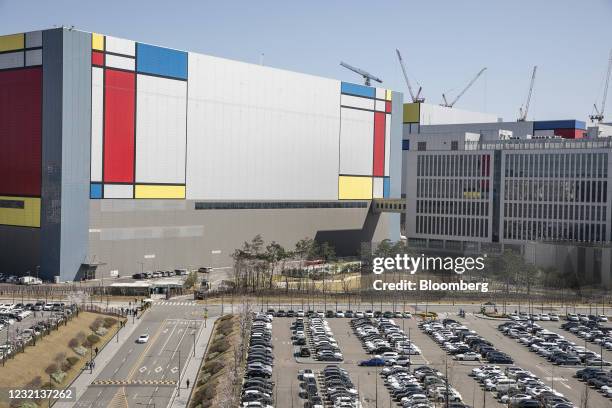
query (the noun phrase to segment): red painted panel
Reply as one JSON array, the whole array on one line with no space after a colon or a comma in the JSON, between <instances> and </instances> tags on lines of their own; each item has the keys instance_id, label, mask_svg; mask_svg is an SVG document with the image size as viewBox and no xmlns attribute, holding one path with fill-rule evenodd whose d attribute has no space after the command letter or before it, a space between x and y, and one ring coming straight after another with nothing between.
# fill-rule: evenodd
<instances>
[{"instance_id":1,"label":"red painted panel","mask_svg":"<svg viewBox=\"0 0 612 408\"><path fill-rule=\"evenodd\" d=\"M92 54L92 64L94 65L98 65L103 66L104 64L104 54L100 52L97 52L93 51Z\"/></svg>"},{"instance_id":2,"label":"red painted panel","mask_svg":"<svg viewBox=\"0 0 612 408\"><path fill-rule=\"evenodd\" d=\"M561 136L562 138L571 139L582 139L585 135L585 130L579 129L555 129L553 133L557 136Z\"/></svg>"},{"instance_id":3,"label":"red painted panel","mask_svg":"<svg viewBox=\"0 0 612 408\"><path fill-rule=\"evenodd\" d=\"M42 130L41 126L42 116L42 67L35 67L16 70L0 71L0 175L0 195L35 196L41 196L41 156Z\"/></svg>"},{"instance_id":4,"label":"red painted panel","mask_svg":"<svg viewBox=\"0 0 612 408\"><path fill-rule=\"evenodd\" d=\"M384 176L385 143L385 119L386 115L382 112L375 112L374 121L374 145L373 176Z\"/></svg>"},{"instance_id":5,"label":"red painted panel","mask_svg":"<svg viewBox=\"0 0 612 408\"><path fill-rule=\"evenodd\" d=\"M386 101L386 110L385 108L386 113L391 113L392 109L392 105L391 101Z\"/></svg>"},{"instance_id":6,"label":"red painted panel","mask_svg":"<svg viewBox=\"0 0 612 408\"><path fill-rule=\"evenodd\" d=\"M105 182L134 182L134 154L135 134L134 130L135 114L135 73L105 69L105 98L104 105L105 109L104 126L104 158L103 169Z\"/></svg>"}]
</instances>

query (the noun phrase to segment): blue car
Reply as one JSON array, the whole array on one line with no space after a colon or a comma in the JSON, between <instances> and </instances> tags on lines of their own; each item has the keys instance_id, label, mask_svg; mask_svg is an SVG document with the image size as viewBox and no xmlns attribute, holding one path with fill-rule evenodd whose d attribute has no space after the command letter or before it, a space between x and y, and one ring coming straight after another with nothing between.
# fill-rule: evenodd
<instances>
[{"instance_id":1,"label":"blue car","mask_svg":"<svg viewBox=\"0 0 612 408\"><path fill-rule=\"evenodd\" d=\"M359 366L374 366L372 367L381 366L385 366L385 362L386 361L381 358L372 358L368 360L364 360L359 362Z\"/></svg>"}]
</instances>

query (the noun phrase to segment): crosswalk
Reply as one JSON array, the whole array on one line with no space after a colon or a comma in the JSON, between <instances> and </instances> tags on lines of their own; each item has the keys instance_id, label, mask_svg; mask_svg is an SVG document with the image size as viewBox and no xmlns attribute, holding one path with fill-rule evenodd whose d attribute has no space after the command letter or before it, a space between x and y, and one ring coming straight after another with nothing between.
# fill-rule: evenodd
<instances>
[{"instance_id":1,"label":"crosswalk","mask_svg":"<svg viewBox=\"0 0 612 408\"><path fill-rule=\"evenodd\" d=\"M194 302L182 301L162 301L158 302L154 302L153 304L154 308L156 306L190 306L194 307L201 306L203 306L199 304Z\"/></svg>"}]
</instances>

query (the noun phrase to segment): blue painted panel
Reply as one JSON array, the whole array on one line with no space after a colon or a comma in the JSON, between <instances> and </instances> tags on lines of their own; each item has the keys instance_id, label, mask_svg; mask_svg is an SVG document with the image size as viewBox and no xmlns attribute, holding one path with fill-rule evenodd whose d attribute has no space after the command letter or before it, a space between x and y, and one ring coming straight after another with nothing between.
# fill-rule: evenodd
<instances>
[{"instance_id":1,"label":"blue painted panel","mask_svg":"<svg viewBox=\"0 0 612 408\"><path fill-rule=\"evenodd\" d=\"M411 150L409 149L410 143L410 141L408 140L402 140L402 150Z\"/></svg>"},{"instance_id":2,"label":"blue painted panel","mask_svg":"<svg viewBox=\"0 0 612 408\"><path fill-rule=\"evenodd\" d=\"M187 66L188 54L185 52L139 43L137 43L137 71L140 73L145 73L183 79L187 79Z\"/></svg>"},{"instance_id":3,"label":"blue painted panel","mask_svg":"<svg viewBox=\"0 0 612 408\"><path fill-rule=\"evenodd\" d=\"M584 121L572 120L556 120L552 121L534 121L534 130L541 130L564 129L581 129L586 130L586 124Z\"/></svg>"},{"instance_id":4,"label":"blue painted panel","mask_svg":"<svg viewBox=\"0 0 612 408\"><path fill-rule=\"evenodd\" d=\"M350 83L342 82L341 85L341 93L348 94L365 97L371 98L375 98L375 88Z\"/></svg>"},{"instance_id":5,"label":"blue painted panel","mask_svg":"<svg viewBox=\"0 0 612 408\"><path fill-rule=\"evenodd\" d=\"M390 177L385 177L383 180L383 196L384 198L388 198L390 194Z\"/></svg>"},{"instance_id":6,"label":"blue painted panel","mask_svg":"<svg viewBox=\"0 0 612 408\"><path fill-rule=\"evenodd\" d=\"M90 186L90 198L93 199L101 199L102 197L102 185L97 183L92 183Z\"/></svg>"}]
</instances>

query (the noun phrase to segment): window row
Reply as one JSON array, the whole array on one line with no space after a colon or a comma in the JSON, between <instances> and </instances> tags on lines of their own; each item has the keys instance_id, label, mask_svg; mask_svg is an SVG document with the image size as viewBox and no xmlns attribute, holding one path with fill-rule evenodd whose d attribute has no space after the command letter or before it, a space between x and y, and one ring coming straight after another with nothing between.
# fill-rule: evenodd
<instances>
[{"instance_id":1,"label":"window row","mask_svg":"<svg viewBox=\"0 0 612 408\"><path fill-rule=\"evenodd\" d=\"M247 209L282 209L337 208L367 208L369 204L367 201L339 201L319 202L317 201L307 202L279 201L277 202L274 201L270 202L195 202L195 210L224 210Z\"/></svg>"},{"instance_id":2,"label":"window row","mask_svg":"<svg viewBox=\"0 0 612 408\"><path fill-rule=\"evenodd\" d=\"M489 179L482 178L476 179L435 179L417 178L417 197L422 198L437 198L460 199L488 199L489 195Z\"/></svg>"},{"instance_id":3,"label":"window row","mask_svg":"<svg viewBox=\"0 0 612 408\"><path fill-rule=\"evenodd\" d=\"M550 219L581 221L606 221L606 206L598 206L550 204L514 203L504 203L504 216L507 218L527 218Z\"/></svg>"},{"instance_id":4,"label":"window row","mask_svg":"<svg viewBox=\"0 0 612 408\"><path fill-rule=\"evenodd\" d=\"M454 215L485 216L489 215L489 201L467 201L461 200L455 201L421 200L417 200L416 212L420 214L431 214Z\"/></svg>"},{"instance_id":5,"label":"window row","mask_svg":"<svg viewBox=\"0 0 612 408\"><path fill-rule=\"evenodd\" d=\"M510 200L576 202L594 202L601 203L607 201L607 181L588 181L560 180L527 180L505 179L504 200Z\"/></svg>"},{"instance_id":6,"label":"window row","mask_svg":"<svg viewBox=\"0 0 612 408\"><path fill-rule=\"evenodd\" d=\"M423 216L416 216L416 234L435 235L470 237L479 237L486 238L488 235L488 218L469 218L447 217Z\"/></svg>"},{"instance_id":7,"label":"window row","mask_svg":"<svg viewBox=\"0 0 612 408\"><path fill-rule=\"evenodd\" d=\"M604 224L543 221L526 221L504 220L504 238L511 240L563 240L593 242L601 242L606 241L606 225Z\"/></svg>"},{"instance_id":8,"label":"window row","mask_svg":"<svg viewBox=\"0 0 612 408\"><path fill-rule=\"evenodd\" d=\"M479 177L481 176L488 177L490 173L490 154L456 154L454 155L419 155L417 159L417 176L462 177Z\"/></svg>"},{"instance_id":9,"label":"window row","mask_svg":"<svg viewBox=\"0 0 612 408\"><path fill-rule=\"evenodd\" d=\"M608 173L608 157L607 153L569 153L545 154L541 153L527 154L512 153L505 156L505 177L551 177L555 178L564 177L591 178L606 178Z\"/></svg>"}]
</instances>

